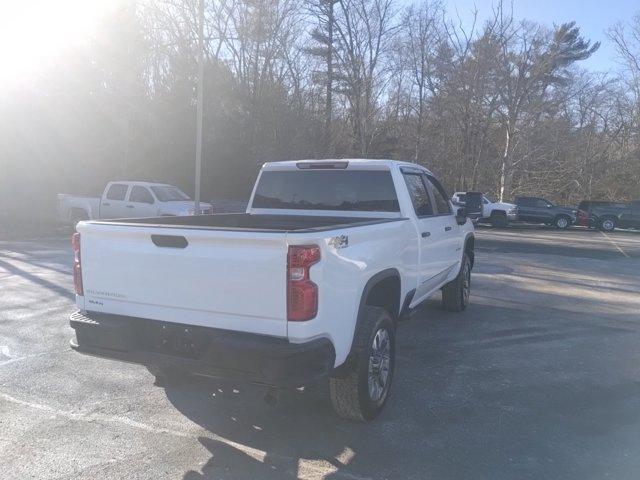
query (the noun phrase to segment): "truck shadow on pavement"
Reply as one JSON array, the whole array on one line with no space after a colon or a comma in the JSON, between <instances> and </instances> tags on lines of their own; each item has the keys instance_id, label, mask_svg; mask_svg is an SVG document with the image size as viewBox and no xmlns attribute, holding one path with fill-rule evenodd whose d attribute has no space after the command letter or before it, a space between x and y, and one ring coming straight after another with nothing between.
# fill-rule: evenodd
<instances>
[{"instance_id":1,"label":"truck shadow on pavement","mask_svg":"<svg viewBox=\"0 0 640 480\"><path fill-rule=\"evenodd\" d=\"M197 438L210 455L209 460L184 474L184 480L208 478L249 478L264 479L297 478L359 479L372 478L523 478L559 478L566 474L576 475L576 464L584 475L597 474L597 464L607 458L613 433L631 421L640 420L640 385L628 371L612 373L599 354L637 343L640 331L623 322L625 314L611 313L597 322L573 311L553 316L525 305L500 306L475 303L461 315L443 312L433 299L400 326L397 372L389 404L378 419L366 425L342 420L333 414L324 384L305 390L284 393L278 406L269 406L262 400L263 388L220 381L203 380L165 389L167 397L176 409L207 431ZM637 348L628 354L640 361ZM594 379L607 377L608 381L594 384Z\"/></svg>"},{"instance_id":2,"label":"truck shadow on pavement","mask_svg":"<svg viewBox=\"0 0 640 480\"><path fill-rule=\"evenodd\" d=\"M324 385L314 386L304 391L296 390L284 392L276 406L267 405L263 399L265 391L262 387L221 381L204 380L189 382L188 387L164 388L168 399L182 413L212 434L200 436L198 440L212 456L200 469L187 471L183 478L187 480L206 478L244 478L267 479L296 478L359 478L356 474L342 472L357 453L352 446L359 444L362 437L367 435L368 426L339 419L333 414L327 397L323 393Z\"/></svg>"},{"instance_id":3,"label":"truck shadow on pavement","mask_svg":"<svg viewBox=\"0 0 640 480\"><path fill-rule=\"evenodd\" d=\"M430 413L428 406L413 402L405 390L413 388L405 382L412 369L405 358L399 358L393 393L387 407L373 423L359 423L341 419L333 412L328 395L327 380L303 389L284 391L275 407L263 401L265 391L262 387L218 380L192 379L180 385L164 387L167 398L178 411L211 434L199 436L198 440L212 456L199 470L190 470L182 477L186 480L206 478L244 478L266 479L297 478L349 479L382 478L422 478L420 473L425 463L424 453L414 453L426 446L419 443L408 449L402 437L415 434L415 420L419 421L420 429L431 432L440 420ZM445 362L440 368L441 373L453 368ZM421 389L429 382L429 378L419 379ZM434 348L431 353L437 355L438 349L445 356L446 350ZM396 462L387 462L388 455L396 456ZM449 316L446 312L436 309L434 313Z\"/></svg>"}]
</instances>

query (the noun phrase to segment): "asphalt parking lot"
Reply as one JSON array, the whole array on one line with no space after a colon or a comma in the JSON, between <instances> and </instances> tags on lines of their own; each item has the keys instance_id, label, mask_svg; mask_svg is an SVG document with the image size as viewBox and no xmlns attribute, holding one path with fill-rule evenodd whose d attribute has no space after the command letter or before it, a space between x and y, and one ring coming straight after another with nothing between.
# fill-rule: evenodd
<instances>
[{"instance_id":1,"label":"asphalt parking lot","mask_svg":"<svg viewBox=\"0 0 640 480\"><path fill-rule=\"evenodd\" d=\"M640 234L618 232L607 235L593 231L514 228L499 230L480 228L478 234L471 307L460 316L443 311L436 297L400 326L398 337L398 368L391 400L383 414L372 424L356 424L336 418L320 388L289 393L273 408L262 401L262 389L222 382L193 384L183 389L153 387L151 375L142 367L82 356L70 350L67 316L74 310L68 238L58 237L0 242L0 478L257 479L270 478L385 479L603 479L637 479L640 474Z\"/></svg>"}]
</instances>

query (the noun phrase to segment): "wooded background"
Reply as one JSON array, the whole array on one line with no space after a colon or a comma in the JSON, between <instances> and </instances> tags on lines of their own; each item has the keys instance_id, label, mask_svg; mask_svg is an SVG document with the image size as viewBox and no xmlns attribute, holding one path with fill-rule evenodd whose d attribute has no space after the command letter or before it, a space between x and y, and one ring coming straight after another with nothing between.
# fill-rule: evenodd
<instances>
[{"instance_id":1,"label":"wooded background","mask_svg":"<svg viewBox=\"0 0 640 480\"><path fill-rule=\"evenodd\" d=\"M480 190L507 200L518 194L530 194L573 205L582 199L640 199L640 14L611 27L608 34L619 54L616 70L603 75L579 67L599 46L582 37L578 25L570 23L550 27L514 18L507 6L497 5L491 18L480 18L465 28L435 0L418 1L409 7L394 0L206 0L205 41L203 198L246 198L262 162L291 159L360 157L404 159L425 165L440 177L449 190ZM197 0L136 1L124 4L100 26L90 42L3 97L0 104L0 211L5 219L53 217L57 192L98 194L109 179L134 179L170 182L193 194L197 57Z\"/></svg>"}]
</instances>

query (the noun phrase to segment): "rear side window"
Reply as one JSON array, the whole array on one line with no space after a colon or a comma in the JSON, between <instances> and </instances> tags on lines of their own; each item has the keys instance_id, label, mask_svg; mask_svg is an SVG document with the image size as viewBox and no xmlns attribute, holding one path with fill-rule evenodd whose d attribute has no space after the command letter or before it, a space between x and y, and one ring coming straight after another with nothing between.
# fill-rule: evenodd
<instances>
[{"instance_id":1,"label":"rear side window","mask_svg":"<svg viewBox=\"0 0 640 480\"><path fill-rule=\"evenodd\" d=\"M535 204L535 199L530 197L518 197L516 201L517 205L527 207L533 207Z\"/></svg>"},{"instance_id":2,"label":"rear side window","mask_svg":"<svg viewBox=\"0 0 640 480\"><path fill-rule=\"evenodd\" d=\"M426 216L433 215L434 211L429 197L425 183L424 183L421 175L417 173L403 173L404 178L413 204L414 210L417 216Z\"/></svg>"},{"instance_id":3,"label":"rear side window","mask_svg":"<svg viewBox=\"0 0 640 480\"><path fill-rule=\"evenodd\" d=\"M441 185L435 178L426 176L425 175L424 179L431 184L432 188L433 195L436 206L437 212L442 215L452 213L450 204L447 198L448 198L444 189Z\"/></svg>"},{"instance_id":4,"label":"rear side window","mask_svg":"<svg viewBox=\"0 0 640 480\"><path fill-rule=\"evenodd\" d=\"M137 203L144 203L153 204L154 202L153 197L147 188L137 185L133 187L131 192L129 196L129 201Z\"/></svg>"},{"instance_id":5,"label":"rear side window","mask_svg":"<svg viewBox=\"0 0 640 480\"><path fill-rule=\"evenodd\" d=\"M590 206L589 202L585 201L581 201L578 207L579 210L588 211Z\"/></svg>"},{"instance_id":6,"label":"rear side window","mask_svg":"<svg viewBox=\"0 0 640 480\"><path fill-rule=\"evenodd\" d=\"M266 171L261 174L252 205L253 208L309 210L366 211L389 212L399 212L399 205L390 171L340 170L303 170L301 171Z\"/></svg>"},{"instance_id":7,"label":"rear side window","mask_svg":"<svg viewBox=\"0 0 640 480\"><path fill-rule=\"evenodd\" d=\"M112 184L107 193L106 198L110 200L123 201L125 197L128 187L126 184Z\"/></svg>"}]
</instances>

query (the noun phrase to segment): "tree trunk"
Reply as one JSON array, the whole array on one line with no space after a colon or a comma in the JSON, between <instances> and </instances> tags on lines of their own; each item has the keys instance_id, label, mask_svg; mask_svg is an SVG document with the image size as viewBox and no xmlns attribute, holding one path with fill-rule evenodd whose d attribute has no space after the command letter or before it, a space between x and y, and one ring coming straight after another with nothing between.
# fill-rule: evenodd
<instances>
[{"instance_id":1,"label":"tree trunk","mask_svg":"<svg viewBox=\"0 0 640 480\"><path fill-rule=\"evenodd\" d=\"M333 156L332 139L332 101L333 79L333 58L334 12L334 4L333 0L328 1L328 24L327 33L328 35L327 56L326 60L327 64L327 76L326 93L325 116L325 152L327 156Z\"/></svg>"},{"instance_id":2,"label":"tree trunk","mask_svg":"<svg viewBox=\"0 0 640 480\"><path fill-rule=\"evenodd\" d=\"M512 186L513 174L513 162L511 152L512 136L511 125L509 124L505 131L505 143L502 160L500 180L499 201L501 202L504 200L505 194L510 194Z\"/></svg>"},{"instance_id":3,"label":"tree trunk","mask_svg":"<svg viewBox=\"0 0 640 480\"><path fill-rule=\"evenodd\" d=\"M419 163L419 157L421 149L422 139L423 118L424 112L424 105L423 92L424 88L422 82L418 82L418 94L419 98L418 111L418 115L415 135L416 135L415 143L414 160L415 163Z\"/></svg>"}]
</instances>

